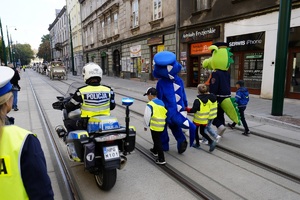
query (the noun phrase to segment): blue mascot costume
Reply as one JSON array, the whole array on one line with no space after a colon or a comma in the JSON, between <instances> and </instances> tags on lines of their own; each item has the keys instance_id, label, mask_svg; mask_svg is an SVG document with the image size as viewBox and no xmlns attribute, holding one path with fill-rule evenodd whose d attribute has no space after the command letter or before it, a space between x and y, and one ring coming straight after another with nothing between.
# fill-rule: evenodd
<instances>
[{"instance_id":1,"label":"blue mascot costume","mask_svg":"<svg viewBox=\"0 0 300 200\"><path fill-rule=\"evenodd\" d=\"M186 138L181 128L189 129L190 137L190 146L194 143L196 127L187 117L186 106L187 108L188 104L186 96L182 79L177 75L181 70L181 65L176 61L176 57L174 53L167 51L163 51L158 53L154 57L154 67L153 76L159 79L156 86L157 92L157 97L163 101L167 110L167 124L175 138L177 142L177 149L179 154L183 153L187 147L187 143ZM169 140L168 133L166 128L162 134L161 137L164 152L169 150Z\"/></svg>"}]
</instances>

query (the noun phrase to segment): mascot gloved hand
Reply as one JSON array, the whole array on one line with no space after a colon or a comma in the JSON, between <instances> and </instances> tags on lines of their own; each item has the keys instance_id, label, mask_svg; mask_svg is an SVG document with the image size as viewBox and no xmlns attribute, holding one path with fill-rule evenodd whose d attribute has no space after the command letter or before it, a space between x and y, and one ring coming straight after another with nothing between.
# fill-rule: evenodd
<instances>
[{"instance_id":1,"label":"mascot gloved hand","mask_svg":"<svg viewBox=\"0 0 300 200\"><path fill-rule=\"evenodd\" d=\"M229 67L233 63L233 59L230 57L233 55L228 47L227 43L222 42L218 42L210 46L209 48L212 52L212 56L208 59L204 60L202 64L203 67L208 69L213 70L209 79L209 92L214 94L217 96L218 106L218 111L217 116L212 123L217 127L218 134L221 135L225 132L225 124L224 111L228 117L233 121L238 124L240 124L240 118L236 103L231 99L230 82L230 75L228 71Z\"/></svg>"},{"instance_id":2,"label":"mascot gloved hand","mask_svg":"<svg viewBox=\"0 0 300 200\"><path fill-rule=\"evenodd\" d=\"M153 76L159 79L156 86L157 92L157 97L163 101L167 110L167 125L171 130L177 142L177 149L179 154L183 153L187 147L187 143L186 138L181 128L189 129L190 141L190 146L194 143L196 127L187 117L187 113L185 109L188 105L183 82L181 78L177 75L181 70L182 66L176 61L176 57L174 53L167 51L157 53L154 57L154 67ZM168 133L166 128L161 136L164 151L169 151L169 138Z\"/></svg>"}]
</instances>

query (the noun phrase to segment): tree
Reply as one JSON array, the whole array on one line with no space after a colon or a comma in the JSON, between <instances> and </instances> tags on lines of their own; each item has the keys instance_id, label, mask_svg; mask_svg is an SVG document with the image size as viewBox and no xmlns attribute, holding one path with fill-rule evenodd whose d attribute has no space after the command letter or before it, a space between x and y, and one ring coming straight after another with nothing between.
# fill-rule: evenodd
<instances>
[{"instance_id":1,"label":"tree","mask_svg":"<svg viewBox=\"0 0 300 200\"><path fill-rule=\"evenodd\" d=\"M34 56L34 53L32 49L31 50L31 45L27 44L15 44L14 46L13 44L12 50L14 54L14 61L20 62L21 65L26 65L30 64L32 58L33 60Z\"/></svg>"},{"instance_id":2,"label":"tree","mask_svg":"<svg viewBox=\"0 0 300 200\"><path fill-rule=\"evenodd\" d=\"M46 61L50 62L51 60L51 55L50 40L50 36L48 33L47 35L43 35L43 37L41 39L41 43L39 47L37 55L39 58L43 58L45 62Z\"/></svg>"}]
</instances>

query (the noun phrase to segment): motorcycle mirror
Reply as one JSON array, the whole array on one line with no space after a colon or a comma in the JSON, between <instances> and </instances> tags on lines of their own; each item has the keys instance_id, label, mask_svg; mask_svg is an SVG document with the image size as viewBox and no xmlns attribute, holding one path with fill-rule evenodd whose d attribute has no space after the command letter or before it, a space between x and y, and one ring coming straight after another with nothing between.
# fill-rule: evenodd
<instances>
[{"instance_id":1,"label":"motorcycle mirror","mask_svg":"<svg viewBox=\"0 0 300 200\"><path fill-rule=\"evenodd\" d=\"M52 105L53 109L60 110L62 110L64 106L63 107L63 102L58 101L58 102L53 103Z\"/></svg>"},{"instance_id":2,"label":"motorcycle mirror","mask_svg":"<svg viewBox=\"0 0 300 200\"><path fill-rule=\"evenodd\" d=\"M123 98L122 99L122 105L129 106L131 106L133 104L134 100L134 99L127 97Z\"/></svg>"}]
</instances>

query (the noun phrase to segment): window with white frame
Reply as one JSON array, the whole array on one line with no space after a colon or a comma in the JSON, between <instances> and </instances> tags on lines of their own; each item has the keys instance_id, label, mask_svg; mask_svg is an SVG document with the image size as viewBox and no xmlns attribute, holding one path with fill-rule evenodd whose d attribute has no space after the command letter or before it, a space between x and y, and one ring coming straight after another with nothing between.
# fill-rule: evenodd
<instances>
[{"instance_id":1,"label":"window with white frame","mask_svg":"<svg viewBox=\"0 0 300 200\"><path fill-rule=\"evenodd\" d=\"M111 37L111 18L109 15L107 18L106 31L107 31L106 34L107 32L107 37Z\"/></svg>"},{"instance_id":2,"label":"window with white frame","mask_svg":"<svg viewBox=\"0 0 300 200\"><path fill-rule=\"evenodd\" d=\"M139 8L138 0L133 0L132 3L132 28L138 27L139 25L139 10L138 6Z\"/></svg>"},{"instance_id":3,"label":"window with white frame","mask_svg":"<svg viewBox=\"0 0 300 200\"><path fill-rule=\"evenodd\" d=\"M196 12L210 9L211 7L211 0L194 0L195 2L195 10Z\"/></svg>"},{"instance_id":4,"label":"window with white frame","mask_svg":"<svg viewBox=\"0 0 300 200\"><path fill-rule=\"evenodd\" d=\"M88 33L86 29L85 31L85 46L89 45L88 44Z\"/></svg>"},{"instance_id":5,"label":"window with white frame","mask_svg":"<svg viewBox=\"0 0 300 200\"><path fill-rule=\"evenodd\" d=\"M104 18L101 23L102 35L102 39L105 39L106 38L105 33L105 23Z\"/></svg>"},{"instance_id":6,"label":"window with white frame","mask_svg":"<svg viewBox=\"0 0 300 200\"><path fill-rule=\"evenodd\" d=\"M153 20L161 19L162 17L162 0L153 0Z\"/></svg>"},{"instance_id":7,"label":"window with white frame","mask_svg":"<svg viewBox=\"0 0 300 200\"><path fill-rule=\"evenodd\" d=\"M93 26L91 26L90 29L90 38L91 44L94 44L94 35Z\"/></svg>"},{"instance_id":8,"label":"window with white frame","mask_svg":"<svg viewBox=\"0 0 300 200\"><path fill-rule=\"evenodd\" d=\"M114 28L114 32L113 30L114 35L117 35L118 33L118 13L114 13L113 17L114 15L114 27L113 25Z\"/></svg>"}]
</instances>

